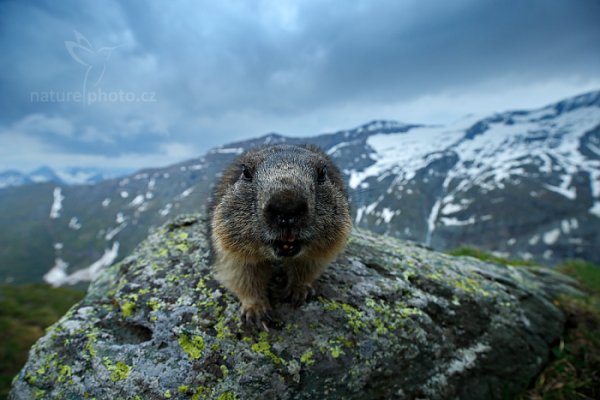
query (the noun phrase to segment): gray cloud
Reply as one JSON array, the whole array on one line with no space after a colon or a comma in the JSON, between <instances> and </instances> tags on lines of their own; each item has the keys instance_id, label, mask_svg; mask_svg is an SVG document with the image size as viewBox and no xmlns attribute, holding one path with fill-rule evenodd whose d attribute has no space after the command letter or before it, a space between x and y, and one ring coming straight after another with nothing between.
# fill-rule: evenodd
<instances>
[{"instance_id":1,"label":"gray cloud","mask_svg":"<svg viewBox=\"0 0 600 400\"><path fill-rule=\"evenodd\" d=\"M45 2L30 4L13 1L0 3L0 46L3 56L0 62L0 141L19 135L41 143L39 148L64 154L112 157L163 154L168 146L185 146L199 153L216 144L276 130L289 134L304 134L345 127L374 118L406 118L415 122L458 117L461 113L490 111L490 92L502 98L518 94L506 108L550 102L600 84L600 23L600 3L594 0L518 1L328 1L295 3L274 1L245 2L181 1L143 3L135 2ZM69 54L64 42L77 40L76 31L92 45L94 72L105 71L98 85L87 90L108 97L88 105L65 100L63 94L82 92L86 68ZM34 116L46 121L64 120L71 128L70 135L59 135L50 128L29 132L21 127ZM32 101L32 94L52 91L63 95L60 101ZM116 47L105 60L101 54L101 47ZM423 98L443 109L428 111ZM460 98L466 106L479 109L461 109L455 102ZM188 154L170 151L173 158Z\"/></svg>"}]
</instances>

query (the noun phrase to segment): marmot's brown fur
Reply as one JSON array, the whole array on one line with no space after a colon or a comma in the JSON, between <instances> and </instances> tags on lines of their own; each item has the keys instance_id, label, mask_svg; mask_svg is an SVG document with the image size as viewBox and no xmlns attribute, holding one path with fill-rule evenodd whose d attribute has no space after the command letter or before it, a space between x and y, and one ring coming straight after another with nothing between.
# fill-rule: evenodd
<instances>
[{"instance_id":1,"label":"marmot's brown fur","mask_svg":"<svg viewBox=\"0 0 600 400\"><path fill-rule=\"evenodd\" d=\"M237 158L224 172L214 192L211 209L211 237L215 260L215 270L217 279L240 299L243 321L265 327L271 307L267 292L267 288L274 265L281 264L287 275L287 283L284 290L287 298L297 305L303 303L312 290L312 284L344 247L351 229L351 220L347 195L340 172L329 157L317 147L310 145L268 145L249 150Z\"/></svg>"}]
</instances>

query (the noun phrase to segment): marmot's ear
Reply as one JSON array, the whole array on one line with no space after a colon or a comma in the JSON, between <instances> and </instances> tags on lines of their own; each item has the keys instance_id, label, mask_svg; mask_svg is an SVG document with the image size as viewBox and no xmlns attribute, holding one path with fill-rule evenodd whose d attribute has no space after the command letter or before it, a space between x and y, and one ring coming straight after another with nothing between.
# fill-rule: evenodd
<instances>
[{"instance_id":1,"label":"marmot's ear","mask_svg":"<svg viewBox=\"0 0 600 400\"><path fill-rule=\"evenodd\" d=\"M225 169L221 178L221 182L225 183L230 186L236 183L240 178L242 174L243 170L242 166L250 167L251 164L245 154L238 157Z\"/></svg>"},{"instance_id":2,"label":"marmot's ear","mask_svg":"<svg viewBox=\"0 0 600 400\"><path fill-rule=\"evenodd\" d=\"M240 167L241 174L241 178L246 181L251 182L253 179L253 172L251 168L247 165L245 164L241 164Z\"/></svg>"}]
</instances>

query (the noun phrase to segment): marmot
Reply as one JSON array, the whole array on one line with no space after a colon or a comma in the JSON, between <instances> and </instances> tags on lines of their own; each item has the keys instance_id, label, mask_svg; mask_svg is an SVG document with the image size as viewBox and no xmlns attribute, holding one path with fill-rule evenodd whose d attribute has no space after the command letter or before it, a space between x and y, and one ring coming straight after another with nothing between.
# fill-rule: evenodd
<instances>
[{"instance_id":1,"label":"marmot","mask_svg":"<svg viewBox=\"0 0 600 400\"><path fill-rule=\"evenodd\" d=\"M352 226L347 193L339 170L328 156L315 145L289 145L281 144L259 146L240 155L224 172L214 191L211 208L211 238L216 278L240 299L242 321L266 328L271 307L267 292L267 288L274 265L280 264L286 273L287 279L283 292L287 298L297 305L301 305L312 291L312 284L325 269L344 248Z\"/></svg>"}]
</instances>

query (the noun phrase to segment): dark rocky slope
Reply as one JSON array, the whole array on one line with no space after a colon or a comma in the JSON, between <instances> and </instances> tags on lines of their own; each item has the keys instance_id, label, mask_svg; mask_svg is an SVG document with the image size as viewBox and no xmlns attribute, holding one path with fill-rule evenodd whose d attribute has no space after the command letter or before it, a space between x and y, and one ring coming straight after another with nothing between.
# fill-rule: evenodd
<instances>
[{"instance_id":1,"label":"dark rocky slope","mask_svg":"<svg viewBox=\"0 0 600 400\"><path fill-rule=\"evenodd\" d=\"M238 302L214 281L208 264L209 254L204 225L198 215L180 217L148 237L130 257L104 271L89 289L86 298L70 310L31 350L29 360L14 382L10 399L109 398L119 399L208 398L228 399L273 398L395 398L464 399L505 398L525 388L548 359L550 346L563 332L564 317L551 301L556 294L575 291L572 280L546 269L524 269L483 263L471 258L454 258L413 244L359 230L354 232L346 250L318 281L316 298L297 309L277 302L270 332L253 332L239 327Z\"/></svg>"}]
</instances>

